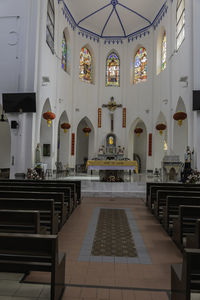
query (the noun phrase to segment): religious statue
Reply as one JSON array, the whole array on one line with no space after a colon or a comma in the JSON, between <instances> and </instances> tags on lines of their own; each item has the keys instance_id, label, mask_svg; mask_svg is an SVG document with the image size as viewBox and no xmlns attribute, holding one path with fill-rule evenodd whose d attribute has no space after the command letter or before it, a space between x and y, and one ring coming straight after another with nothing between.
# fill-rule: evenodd
<instances>
[{"instance_id":1,"label":"religious statue","mask_svg":"<svg viewBox=\"0 0 200 300\"><path fill-rule=\"evenodd\" d=\"M120 104L116 104L116 101L114 101L114 97L113 96L109 99L111 100L107 103L109 104L103 104L102 107L106 107L112 112L114 112L117 107L122 107L122 105Z\"/></svg>"},{"instance_id":2,"label":"religious statue","mask_svg":"<svg viewBox=\"0 0 200 300\"><path fill-rule=\"evenodd\" d=\"M41 163L41 153L40 144L38 143L36 148L35 155L35 163L38 164L36 163Z\"/></svg>"},{"instance_id":3,"label":"religious statue","mask_svg":"<svg viewBox=\"0 0 200 300\"><path fill-rule=\"evenodd\" d=\"M192 157L192 153L193 155L194 151L191 151L189 146L187 146L186 151L184 155L185 163L185 167L186 169L190 169L191 167Z\"/></svg>"}]
</instances>

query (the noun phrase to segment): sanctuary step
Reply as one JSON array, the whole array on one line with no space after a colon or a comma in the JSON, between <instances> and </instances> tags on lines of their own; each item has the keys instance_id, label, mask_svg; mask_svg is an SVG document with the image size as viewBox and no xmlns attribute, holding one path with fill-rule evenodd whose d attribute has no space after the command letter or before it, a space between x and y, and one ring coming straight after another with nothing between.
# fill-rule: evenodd
<instances>
[{"instance_id":1,"label":"sanctuary step","mask_svg":"<svg viewBox=\"0 0 200 300\"><path fill-rule=\"evenodd\" d=\"M144 182L119 182L121 183L113 182L115 183L109 182L103 182L95 181L83 180L81 184L82 184L82 197L105 197L122 198L120 197L127 198L141 198L145 199L146 195L146 183Z\"/></svg>"}]
</instances>

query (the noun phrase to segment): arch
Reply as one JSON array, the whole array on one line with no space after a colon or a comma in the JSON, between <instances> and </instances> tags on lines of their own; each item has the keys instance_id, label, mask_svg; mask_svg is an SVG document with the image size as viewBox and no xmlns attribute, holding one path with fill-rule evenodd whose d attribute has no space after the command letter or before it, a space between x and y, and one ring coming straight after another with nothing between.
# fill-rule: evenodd
<instances>
[{"instance_id":1,"label":"arch","mask_svg":"<svg viewBox=\"0 0 200 300\"><path fill-rule=\"evenodd\" d=\"M9 174L11 158L11 134L10 127L6 114L4 114L2 108L1 103L0 106L0 117L1 115L0 122L0 141L1 145L0 150L0 168L2 171L2 176L4 176L7 178L9 178Z\"/></svg>"},{"instance_id":2,"label":"arch","mask_svg":"<svg viewBox=\"0 0 200 300\"><path fill-rule=\"evenodd\" d=\"M146 81L147 79L147 52L145 48L144 47L140 47L137 51L134 57L134 84L136 84L140 82Z\"/></svg>"},{"instance_id":3,"label":"arch","mask_svg":"<svg viewBox=\"0 0 200 300\"><path fill-rule=\"evenodd\" d=\"M161 168L161 163L163 159L163 158L166 154L168 149L167 150L168 140L168 128L165 115L164 115L162 111L160 111L156 120L155 127L154 145L154 149L156 154L154 158L154 162L155 168ZM159 124L164 124L166 125L166 129L162 131L162 133L158 130L156 129L156 125Z\"/></svg>"},{"instance_id":4,"label":"arch","mask_svg":"<svg viewBox=\"0 0 200 300\"><path fill-rule=\"evenodd\" d=\"M69 55L70 49L69 51L70 43L70 37L69 32L67 27L63 30L62 43L62 53L61 66L64 71L68 73L70 73L70 62Z\"/></svg>"},{"instance_id":5,"label":"arch","mask_svg":"<svg viewBox=\"0 0 200 300\"><path fill-rule=\"evenodd\" d=\"M80 55L80 59L79 68L80 66L79 76L80 80L86 82L90 83L94 83L94 73L95 75L94 68L95 64L94 63L94 55L92 49L89 44L87 44L81 48Z\"/></svg>"},{"instance_id":6,"label":"arch","mask_svg":"<svg viewBox=\"0 0 200 300\"><path fill-rule=\"evenodd\" d=\"M43 117L43 113L48 112L46 111L51 111L51 107L49 98L47 98L43 106L41 117L40 130L40 143L41 151L42 163L47 164L47 168L52 169L52 151L53 146L52 142L53 138L53 125L52 123L50 127L48 127L47 122Z\"/></svg>"},{"instance_id":7,"label":"arch","mask_svg":"<svg viewBox=\"0 0 200 300\"><path fill-rule=\"evenodd\" d=\"M132 160L138 160L138 164L139 164L141 160L140 172L144 172L146 171L147 159L147 129L145 124L143 120L139 118L137 118L132 124L130 127L128 141L129 139L128 146L128 157ZM136 127L138 127L142 128L143 131L141 135L139 136L136 135L134 131Z\"/></svg>"},{"instance_id":8,"label":"arch","mask_svg":"<svg viewBox=\"0 0 200 300\"><path fill-rule=\"evenodd\" d=\"M65 132L64 131L61 127L62 124L65 123L69 123L69 121L66 110L65 112L64 110L60 116L58 123L57 138L57 162L61 162L62 164L62 166L67 167L69 163L70 145L70 129Z\"/></svg>"},{"instance_id":9,"label":"arch","mask_svg":"<svg viewBox=\"0 0 200 300\"><path fill-rule=\"evenodd\" d=\"M184 153L188 144L188 119L186 118L182 123L182 124L183 125L179 126L177 121L173 120L173 149L175 154L180 156L180 160L183 161L184 161ZM181 111L186 112L186 108L183 100L180 96L178 101L175 112Z\"/></svg>"},{"instance_id":10,"label":"arch","mask_svg":"<svg viewBox=\"0 0 200 300\"><path fill-rule=\"evenodd\" d=\"M176 49L178 50L185 38L185 0L177 0L176 13Z\"/></svg>"},{"instance_id":11,"label":"arch","mask_svg":"<svg viewBox=\"0 0 200 300\"><path fill-rule=\"evenodd\" d=\"M115 86L119 87L120 85L120 60L119 56L115 50L111 50L106 59L106 86Z\"/></svg>"},{"instance_id":12,"label":"arch","mask_svg":"<svg viewBox=\"0 0 200 300\"><path fill-rule=\"evenodd\" d=\"M46 31L46 41L52 52L53 54L54 52L54 44L55 26L55 15L54 0L48 0L47 7L47 14Z\"/></svg>"},{"instance_id":13,"label":"arch","mask_svg":"<svg viewBox=\"0 0 200 300\"><path fill-rule=\"evenodd\" d=\"M156 71L157 75L163 70L166 68L166 57L167 51L166 53L167 47L167 42L166 37L167 39L165 27L163 25L160 29L157 39L157 45L156 62Z\"/></svg>"},{"instance_id":14,"label":"arch","mask_svg":"<svg viewBox=\"0 0 200 300\"><path fill-rule=\"evenodd\" d=\"M85 168L87 160L88 159L90 159L94 157L94 135L95 137L94 127L92 123L89 119L89 118L85 116L85 117L80 120L77 127L76 142L76 170L79 172L86 172L86 168ZM86 128L84 127L88 127L92 130L91 131L88 136L83 132L83 128Z\"/></svg>"}]
</instances>

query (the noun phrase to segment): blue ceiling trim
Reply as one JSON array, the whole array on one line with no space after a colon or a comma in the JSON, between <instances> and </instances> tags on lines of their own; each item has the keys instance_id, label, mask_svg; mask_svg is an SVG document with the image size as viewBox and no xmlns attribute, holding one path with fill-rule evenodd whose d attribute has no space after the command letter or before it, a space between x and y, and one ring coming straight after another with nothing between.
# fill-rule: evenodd
<instances>
[{"instance_id":1,"label":"blue ceiling trim","mask_svg":"<svg viewBox=\"0 0 200 300\"><path fill-rule=\"evenodd\" d=\"M142 18L150 24L152 23L146 18L137 12L120 3L118 3L118 4L128 10Z\"/></svg>"},{"instance_id":2,"label":"blue ceiling trim","mask_svg":"<svg viewBox=\"0 0 200 300\"><path fill-rule=\"evenodd\" d=\"M124 33L124 37L126 37L126 33L120 18L116 9L116 7L114 7L115 11L121 26Z\"/></svg>"},{"instance_id":3,"label":"blue ceiling trim","mask_svg":"<svg viewBox=\"0 0 200 300\"><path fill-rule=\"evenodd\" d=\"M79 21L77 24L78 25L83 21L88 18L102 10L111 5L111 3L108 4L97 10L87 16Z\"/></svg>"},{"instance_id":4,"label":"blue ceiling trim","mask_svg":"<svg viewBox=\"0 0 200 300\"><path fill-rule=\"evenodd\" d=\"M140 38L150 33L150 27L156 28L163 18L167 12L168 8L167 4L167 0L165 2L163 5L155 18L152 23L147 19L143 16L120 3L116 0L113 0L106 6L104 8L112 4L113 5L113 9L110 14L102 30L101 35L99 35L96 33L86 29L77 24L70 11L65 3L65 0L58 0L58 3L62 2L64 6L63 6L62 10L65 17L70 25L73 29L73 30L77 27L79 31L78 34L94 40L95 41L99 42L100 38L104 38L104 43L123 43L124 38L128 38L128 42L132 41L135 39ZM103 33L108 22L114 10L118 16L118 14L115 8L117 4L131 11L147 21L149 24L148 26L141 29L126 36L126 32L124 36L103 36ZM83 19L78 22L79 23L83 21ZM120 22L121 26L123 26L122 22ZM117 18L121 21L120 17ZM95 11L93 14L99 11ZM90 15L85 18L92 16ZM102 7L100 10L103 9ZM125 32L125 30L122 31Z\"/></svg>"},{"instance_id":5,"label":"blue ceiling trim","mask_svg":"<svg viewBox=\"0 0 200 300\"><path fill-rule=\"evenodd\" d=\"M114 10L114 6L110 14L105 23L101 33L101 37L103 37L103 33L111 16Z\"/></svg>"}]
</instances>

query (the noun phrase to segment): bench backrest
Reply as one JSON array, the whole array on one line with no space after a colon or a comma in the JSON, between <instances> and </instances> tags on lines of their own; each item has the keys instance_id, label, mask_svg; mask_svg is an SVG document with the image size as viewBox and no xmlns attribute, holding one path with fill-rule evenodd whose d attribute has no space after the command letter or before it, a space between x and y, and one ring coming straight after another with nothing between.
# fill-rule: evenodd
<instances>
[{"instance_id":1,"label":"bench backrest","mask_svg":"<svg viewBox=\"0 0 200 300\"><path fill-rule=\"evenodd\" d=\"M185 248L183 254L183 266L182 271L183 269L182 278L186 283L186 289L188 296L192 289L200 290L200 249L193 249Z\"/></svg>"},{"instance_id":2,"label":"bench backrest","mask_svg":"<svg viewBox=\"0 0 200 300\"><path fill-rule=\"evenodd\" d=\"M0 212L0 231L3 232L16 232L14 231L21 232L29 232L36 233L34 234L40 233L40 213L39 211L19 210L11 210L1 209Z\"/></svg>"},{"instance_id":3,"label":"bench backrest","mask_svg":"<svg viewBox=\"0 0 200 300\"><path fill-rule=\"evenodd\" d=\"M0 233L0 264L2 260L26 261L25 260L33 262L48 262L54 265L58 258L58 242L57 235L48 235L32 234L4 233Z\"/></svg>"}]
</instances>

